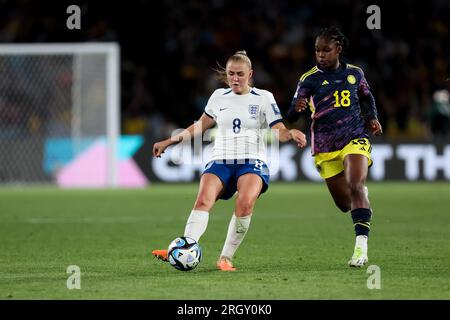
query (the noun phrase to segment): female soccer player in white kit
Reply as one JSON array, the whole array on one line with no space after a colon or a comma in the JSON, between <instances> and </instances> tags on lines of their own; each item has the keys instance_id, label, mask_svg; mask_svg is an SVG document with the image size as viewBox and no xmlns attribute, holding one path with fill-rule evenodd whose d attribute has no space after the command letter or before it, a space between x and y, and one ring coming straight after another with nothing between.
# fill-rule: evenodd
<instances>
[{"instance_id":1,"label":"female soccer player in white kit","mask_svg":"<svg viewBox=\"0 0 450 320\"><path fill-rule=\"evenodd\" d=\"M211 161L207 164L201 177L198 195L185 227L184 236L192 238L198 242L208 226L209 212L218 199L228 200L238 191L235 203L235 210L230 222L224 246L217 263L218 269L225 271L232 271L236 270L232 263L232 259L243 239L249 227L255 203L260 194L265 192L268 188L269 180L269 170L267 166L265 139L263 134L268 127L278 131L278 138L282 143L293 139L301 149L307 145L306 137L301 131L294 129L288 130L282 122L282 117L272 93L268 91L251 87L250 83L253 73L251 62L245 51L238 51L228 59L225 70L222 75L230 88L216 89L209 99L204 112L198 121L174 137L155 143L153 147L153 157L160 157L168 146L180 142L187 137L192 138L196 132L203 133L217 124L217 133L215 138ZM151 253L158 258L167 261L167 250L155 250Z\"/></svg>"}]
</instances>

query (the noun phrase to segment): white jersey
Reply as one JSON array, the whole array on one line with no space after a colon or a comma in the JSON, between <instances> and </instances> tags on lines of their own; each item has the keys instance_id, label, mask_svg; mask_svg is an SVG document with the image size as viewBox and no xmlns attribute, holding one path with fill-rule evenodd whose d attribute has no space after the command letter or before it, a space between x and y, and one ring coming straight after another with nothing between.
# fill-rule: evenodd
<instances>
[{"instance_id":1,"label":"white jersey","mask_svg":"<svg viewBox=\"0 0 450 320\"><path fill-rule=\"evenodd\" d=\"M272 93L268 91L255 88L252 88L250 92L242 95L236 94L230 89L217 89L211 96L205 108L205 114L215 120L217 124L217 130L211 160L232 159L258 159L267 163L266 156L266 142L265 136L268 128L272 126L278 122L282 121L282 116Z\"/></svg>"}]
</instances>

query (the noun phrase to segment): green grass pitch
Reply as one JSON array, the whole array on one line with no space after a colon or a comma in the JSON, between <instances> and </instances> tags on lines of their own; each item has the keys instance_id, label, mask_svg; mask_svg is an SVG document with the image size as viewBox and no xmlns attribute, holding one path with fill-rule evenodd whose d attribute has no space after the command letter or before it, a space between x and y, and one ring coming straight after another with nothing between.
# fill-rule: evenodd
<instances>
[{"instance_id":1,"label":"green grass pitch","mask_svg":"<svg viewBox=\"0 0 450 320\"><path fill-rule=\"evenodd\" d=\"M369 247L369 264L380 267L381 289L368 289L367 282L370 275L365 268L360 269L348 268L347 262L353 252L354 236L351 218L336 209L323 183L284 184L272 183L268 192L258 200L249 232L234 259L238 271L229 273L215 270L215 263L223 244L230 216L233 211L233 201L219 201L211 212L208 229L200 241L203 251L203 260L197 268L190 272L181 272L150 256L151 249L165 248L173 238L183 234L185 223L197 194L197 184L156 184L141 190L62 190L51 188L0 188L0 299L148 299L152 300L179 299L209 300L230 299L450 299L450 183L378 183L372 182L368 185L374 214ZM65 284L70 275L65 272L69 265L78 265L81 271L81 289L69 290Z\"/></svg>"}]
</instances>

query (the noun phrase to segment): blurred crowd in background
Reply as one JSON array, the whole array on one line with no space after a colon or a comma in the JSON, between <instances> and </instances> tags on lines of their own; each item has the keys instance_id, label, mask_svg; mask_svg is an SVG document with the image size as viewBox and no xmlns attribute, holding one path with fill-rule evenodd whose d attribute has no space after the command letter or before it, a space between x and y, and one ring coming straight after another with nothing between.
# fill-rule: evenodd
<instances>
[{"instance_id":1,"label":"blurred crowd in background","mask_svg":"<svg viewBox=\"0 0 450 320\"><path fill-rule=\"evenodd\" d=\"M314 40L321 27L337 25L349 39L350 45L343 59L362 68L376 98L380 121L384 127L385 139L450 139L450 4L447 0L413 1L396 1L378 4L381 10L381 30L369 30L365 24L369 15L365 8L378 2L342 0L325 1L221 0L180 0L108 2L78 1L51 3L27 0L11 1L0 0L0 43L71 42L119 42L121 49L121 86L122 134L149 134L157 138L169 135L175 128L186 127L199 118L210 95L216 88L224 86L217 79L214 70L219 64L224 66L227 58L238 50L246 50L253 63L255 86L273 92L281 110L285 112L289 107L300 75L314 66ZM81 9L81 30L67 30L66 24L68 4L77 4ZM299 127L306 127L306 121L300 119Z\"/></svg>"}]
</instances>

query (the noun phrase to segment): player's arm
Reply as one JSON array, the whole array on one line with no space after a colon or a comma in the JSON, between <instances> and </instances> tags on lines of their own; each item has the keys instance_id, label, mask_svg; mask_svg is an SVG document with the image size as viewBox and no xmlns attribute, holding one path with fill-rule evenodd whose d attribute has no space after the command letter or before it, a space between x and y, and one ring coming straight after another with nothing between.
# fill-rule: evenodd
<instances>
[{"instance_id":1,"label":"player's arm","mask_svg":"<svg viewBox=\"0 0 450 320\"><path fill-rule=\"evenodd\" d=\"M281 113L278 107L274 97L272 93L268 92L267 98L267 104L263 105L264 111L265 116L270 128L275 131L275 133L279 141L286 142L292 140L296 142L298 146L303 148L307 144L306 137L300 130L294 129L289 130L285 127Z\"/></svg>"},{"instance_id":2,"label":"player's arm","mask_svg":"<svg viewBox=\"0 0 450 320\"><path fill-rule=\"evenodd\" d=\"M272 126L271 127L272 130L276 130L277 134L277 136L280 142L286 142L292 140L294 140L297 144L297 146L302 148L306 146L307 142L305 134L299 130L295 129L290 129L290 130L286 128L283 122L278 122Z\"/></svg>"},{"instance_id":3,"label":"player's arm","mask_svg":"<svg viewBox=\"0 0 450 320\"><path fill-rule=\"evenodd\" d=\"M169 138L162 141L156 142L153 147L153 157L161 157L161 154L164 153L165 149L169 146L180 142L189 140L193 138L198 134L202 134L208 129L213 127L216 122L209 116L203 113L199 120L181 132Z\"/></svg>"},{"instance_id":4,"label":"player's arm","mask_svg":"<svg viewBox=\"0 0 450 320\"><path fill-rule=\"evenodd\" d=\"M361 79L360 84L358 88L358 95L360 102L361 111L368 125L368 127L372 134L377 136L382 134L382 127L378 120L375 99L365 78L362 70L360 70L361 75Z\"/></svg>"},{"instance_id":5,"label":"player's arm","mask_svg":"<svg viewBox=\"0 0 450 320\"><path fill-rule=\"evenodd\" d=\"M308 106L308 100L311 94L311 90L308 85L305 78L305 81L299 80L296 91L292 100L291 105L289 109L286 114L286 120L290 122L294 122L298 120L300 116L300 112L304 111Z\"/></svg>"}]
</instances>

